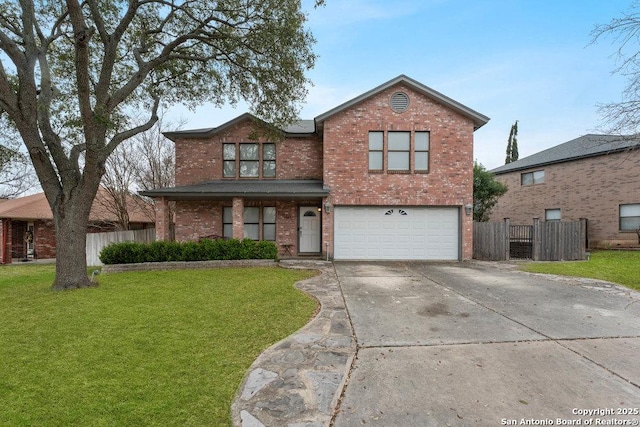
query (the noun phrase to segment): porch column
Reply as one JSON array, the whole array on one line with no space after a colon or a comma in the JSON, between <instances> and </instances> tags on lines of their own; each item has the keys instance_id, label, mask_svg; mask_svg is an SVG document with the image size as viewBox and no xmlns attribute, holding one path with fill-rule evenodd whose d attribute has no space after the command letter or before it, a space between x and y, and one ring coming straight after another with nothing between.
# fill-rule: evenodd
<instances>
[{"instance_id":1,"label":"porch column","mask_svg":"<svg viewBox=\"0 0 640 427\"><path fill-rule=\"evenodd\" d=\"M11 242L10 223L10 219L2 219L0 227L0 263L5 264L11 263L12 260L11 255Z\"/></svg>"},{"instance_id":2,"label":"porch column","mask_svg":"<svg viewBox=\"0 0 640 427\"><path fill-rule=\"evenodd\" d=\"M235 239L242 240L244 237L244 202L243 198L239 197L234 197L232 200L232 206L233 228L233 238Z\"/></svg>"},{"instance_id":3,"label":"porch column","mask_svg":"<svg viewBox=\"0 0 640 427\"><path fill-rule=\"evenodd\" d=\"M170 211L169 208L168 201L165 197L155 198L155 212L156 240L161 240L170 241L170 227L171 219L169 216Z\"/></svg>"}]
</instances>

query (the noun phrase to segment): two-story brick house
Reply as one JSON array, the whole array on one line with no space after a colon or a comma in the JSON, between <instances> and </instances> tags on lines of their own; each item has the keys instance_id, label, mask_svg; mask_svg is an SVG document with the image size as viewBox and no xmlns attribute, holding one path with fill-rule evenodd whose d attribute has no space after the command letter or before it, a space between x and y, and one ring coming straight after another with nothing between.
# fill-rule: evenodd
<instances>
[{"instance_id":1,"label":"two-story brick house","mask_svg":"<svg viewBox=\"0 0 640 427\"><path fill-rule=\"evenodd\" d=\"M587 232L589 248L623 247L638 246L637 231L640 227L640 139L636 137L588 134L491 170L498 180L510 188L491 211L491 220L509 218L512 224L532 224L534 217L547 221L561 220L570 222L584 218L588 219Z\"/></svg>"},{"instance_id":2,"label":"two-story brick house","mask_svg":"<svg viewBox=\"0 0 640 427\"><path fill-rule=\"evenodd\" d=\"M156 224L159 239L168 239L168 202L175 202L175 238L184 241L214 235L227 237L274 240L283 255L315 254L338 259L385 259L389 260L430 259L469 259L472 255L472 205L473 132L489 121L487 117L406 76L401 75L311 120L302 120L282 130L282 137L274 141L263 138L252 140L257 120L247 113L215 128L164 133L176 143L176 187L144 192L155 199L158 206Z\"/></svg>"}]
</instances>

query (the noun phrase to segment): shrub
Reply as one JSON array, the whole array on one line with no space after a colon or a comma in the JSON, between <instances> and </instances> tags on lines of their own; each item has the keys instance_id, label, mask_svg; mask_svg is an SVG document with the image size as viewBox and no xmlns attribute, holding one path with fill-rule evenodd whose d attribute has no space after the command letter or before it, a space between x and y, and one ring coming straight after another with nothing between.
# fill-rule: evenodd
<instances>
[{"instance_id":1,"label":"shrub","mask_svg":"<svg viewBox=\"0 0 640 427\"><path fill-rule=\"evenodd\" d=\"M235 239L226 240L220 239L213 240L203 239L199 242L179 242L157 241L149 243L127 242L111 244L103 248L100 254L100 260L105 264L125 264L147 262L222 260L255 259L277 259L278 249L274 242L266 241L257 242L250 239L239 240Z\"/></svg>"}]
</instances>

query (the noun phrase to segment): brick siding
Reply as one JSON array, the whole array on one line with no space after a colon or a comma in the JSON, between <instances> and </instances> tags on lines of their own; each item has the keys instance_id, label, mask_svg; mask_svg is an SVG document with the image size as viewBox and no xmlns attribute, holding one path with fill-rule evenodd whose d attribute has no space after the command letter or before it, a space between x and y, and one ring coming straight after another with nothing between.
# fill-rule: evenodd
<instances>
[{"instance_id":1,"label":"brick siding","mask_svg":"<svg viewBox=\"0 0 640 427\"><path fill-rule=\"evenodd\" d=\"M534 216L544 220L545 216L545 209L561 209L561 220L588 219L588 239L591 248L615 246L637 246L638 239L635 232L619 232L619 204L640 203L640 149L578 160L498 175L495 177L510 188L505 195L501 197L491 213L491 220L501 220L508 217L512 224L532 224ZM545 170L545 182L527 186L521 186L521 174L541 169Z\"/></svg>"},{"instance_id":2,"label":"brick siding","mask_svg":"<svg viewBox=\"0 0 640 427\"><path fill-rule=\"evenodd\" d=\"M473 137L474 123L468 118L414 91L408 86L400 84L383 91L326 119L322 135L311 137L289 137L276 142L276 179L306 179L323 180L331 192L329 200L332 205L379 205L460 207L472 202ZM223 178L222 143L254 142L247 137L254 131L252 122L248 119L237 123L209 138L177 139L176 144L176 186L190 185ZM368 169L368 131L393 131L430 131L429 172L404 174L370 173ZM222 235L222 206L232 206L229 201L176 201L175 236L179 241L194 240L206 235ZM283 245L292 245L292 253L297 253L299 219L298 206L324 206L327 200L276 201L276 241L283 254ZM462 259L472 258L472 217L462 213ZM333 247L333 212L328 213L322 208L322 252ZM389 106L389 97L398 90L404 90L410 97L410 105L404 113L395 113ZM244 206L273 206L275 202L254 202L244 199Z\"/></svg>"},{"instance_id":3,"label":"brick siding","mask_svg":"<svg viewBox=\"0 0 640 427\"><path fill-rule=\"evenodd\" d=\"M331 190L332 205L462 206L472 202L473 132L474 126L472 121L402 85L397 85L329 118L324 124L324 182ZM368 168L368 131L430 131L429 164L429 173L392 174L382 173L369 173ZM462 214L462 259L472 258L472 217ZM400 89L410 96L409 108L403 113L395 113L389 106L389 97ZM324 218L323 237L332 246L333 218Z\"/></svg>"}]
</instances>

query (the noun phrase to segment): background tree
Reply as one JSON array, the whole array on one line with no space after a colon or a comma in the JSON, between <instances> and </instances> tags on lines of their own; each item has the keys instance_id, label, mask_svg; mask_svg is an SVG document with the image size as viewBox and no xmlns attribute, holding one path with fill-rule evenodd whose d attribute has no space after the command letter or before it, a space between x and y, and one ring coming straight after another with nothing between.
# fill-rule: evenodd
<instances>
[{"instance_id":1,"label":"background tree","mask_svg":"<svg viewBox=\"0 0 640 427\"><path fill-rule=\"evenodd\" d=\"M25 192L38 188L37 180L28 157L20 148L21 143L12 128L8 128L6 121L0 120L0 199L13 198L19 196Z\"/></svg>"},{"instance_id":2,"label":"background tree","mask_svg":"<svg viewBox=\"0 0 640 427\"><path fill-rule=\"evenodd\" d=\"M175 148L174 143L165 137L162 132L169 130L175 131L181 129L185 125L185 120L173 121L167 121L161 114L155 126L149 131L139 135L136 141L136 145L139 153L139 159L136 170L136 185L138 190L142 191L175 186ZM174 236L174 225L173 220L175 209L175 202L168 202L168 217L172 219L169 225L170 235ZM149 199L152 209L151 213L155 222L155 203Z\"/></svg>"},{"instance_id":3,"label":"background tree","mask_svg":"<svg viewBox=\"0 0 640 427\"><path fill-rule=\"evenodd\" d=\"M491 210L497 202L499 197L506 193L508 189L506 185L496 180L494 174L486 170L482 165L475 162L473 171L474 175L473 193L474 205L474 209L473 213L474 221L483 222L488 221Z\"/></svg>"},{"instance_id":4,"label":"background tree","mask_svg":"<svg viewBox=\"0 0 640 427\"><path fill-rule=\"evenodd\" d=\"M622 93L622 101L603 104L598 105L599 112L603 117L605 132L620 135L632 135L640 133L640 2L634 1L622 17L612 19L609 23L595 26L591 34L593 44L606 37L612 37L614 43L619 44L616 54L616 67L613 72L624 76L627 80L627 84Z\"/></svg>"},{"instance_id":5,"label":"background tree","mask_svg":"<svg viewBox=\"0 0 640 427\"><path fill-rule=\"evenodd\" d=\"M519 156L517 141L518 125L517 119L512 126L510 132L506 153L506 157L505 164L507 164L518 160Z\"/></svg>"},{"instance_id":6,"label":"background tree","mask_svg":"<svg viewBox=\"0 0 640 427\"><path fill-rule=\"evenodd\" d=\"M133 212L147 216L149 220L155 221L155 205L152 199L137 195L138 191L174 186L175 153L174 144L161 133L167 130L177 130L184 126L185 121L167 121L164 117L164 113L160 113L157 121L151 129L135 136L117 147L107 161L100 189L96 197L96 202L105 212L109 212L116 220L109 224L121 230L130 230L130 216ZM171 218L174 204L170 203L169 212Z\"/></svg>"},{"instance_id":7,"label":"background tree","mask_svg":"<svg viewBox=\"0 0 640 427\"><path fill-rule=\"evenodd\" d=\"M277 127L292 121L298 116L298 104L306 95L308 83L305 73L314 65L313 36L303 27L306 20L298 0L73 0L0 0L0 110L22 139L53 213L57 243L55 290L91 286L86 274L85 245L89 213L110 155L122 142L151 128L157 120L158 106L182 102L191 107L206 101L218 105L245 99L255 115ZM129 118L143 112L146 121L139 125Z\"/></svg>"},{"instance_id":8,"label":"background tree","mask_svg":"<svg viewBox=\"0 0 640 427\"><path fill-rule=\"evenodd\" d=\"M136 172L141 159L134 140L128 140L117 147L107 160L101 186L95 198L95 203L101 207L102 211L109 213L115 219L108 224L120 230L130 230L130 215L135 212L152 212L151 203L136 195L134 186L136 179Z\"/></svg>"}]
</instances>

